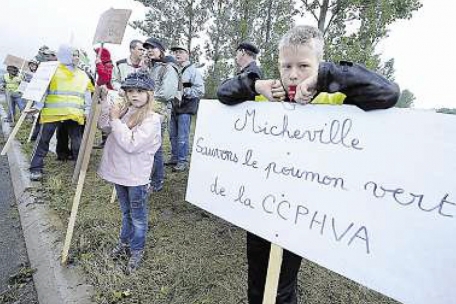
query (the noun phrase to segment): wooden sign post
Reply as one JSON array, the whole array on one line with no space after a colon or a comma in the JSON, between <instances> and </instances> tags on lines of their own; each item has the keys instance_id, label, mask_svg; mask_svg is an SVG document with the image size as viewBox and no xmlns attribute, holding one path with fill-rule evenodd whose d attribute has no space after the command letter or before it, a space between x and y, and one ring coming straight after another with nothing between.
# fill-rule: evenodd
<instances>
[{"instance_id":1,"label":"wooden sign post","mask_svg":"<svg viewBox=\"0 0 456 304\"><path fill-rule=\"evenodd\" d=\"M22 113L17 124L16 124L0 154L1 155L5 155L10 147L12 142L20 128L26 116L28 111L33 104L33 100L42 100L45 94L51 80L58 66L59 62L43 62L39 67L30 82L27 86L22 98L28 101L25 108Z\"/></svg>"},{"instance_id":2,"label":"wooden sign post","mask_svg":"<svg viewBox=\"0 0 456 304\"><path fill-rule=\"evenodd\" d=\"M82 161L87 153L88 139L91 128L92 130L92 125L94 124L96 125L97 120L95 120L94 116L95 110L97 106L96 102L92 102L91 107L89 114L89 116L85 124L83 134L77 160L75 166L75 168L73 172L72 183L75 184L78 180L81 169L82 163ZM96 127L95 129L94 133L95 131L96 133Z\"/></svg>"},{"instance_id":3,"label":"wooden sign post","mask_svg":"<svg viewBox=\"0 0 456 304\"><path fill-rule=\"evenodd\" d=\"M39 116L38 114L37 114L33 116L33 123L27 139L27 143L30 143L31 141L31 139L36 128L37 128Z\"/></svg>"},{"instance_id":4,"label":"wooden sign post","mask_svg":"<svg viewBox=\"0 0 456 304\"><path fill-rule=\"evenodd\" d=\"M113 190L111 195L110 204L113 204L115 201L117 195L116 190L114 185Z\"/></svg>"},{"instance_id":5,"label":"wooden sign post","mask_svg":"<svg viewBox=\"0 0 456 304\"><path fill-rule=\"evenodd\" d=\"M280 275L283 255L283 248L275 244L271 243L270 255L269 259L268 268L264 292L263 300L263 304L275 304L276 302L277 293Z\"/></svg>"},{"instance_id":6,"label":"wooden sign post","mask_svg":"<svg viewBox=\"0 0 456 304\"><path fill-rule=\"evenodd\" d=\"M88 120L85 129L77 161L73 175L73 183L77 180L77 187L73 202L72 210L66 236L61 259L62 264L68 263L68 256L75 224L80 200L87 170L93 145L97 128L97 123L101 108L100 102L101 98L101 87L96 87L94 98ZM127 9L111 9L101 14L97 27L95 35L93 40L94 44L101 43L101 48L106 43L121 44L128 21L132 11Z\"/></svg>"},{"instance_id":7,"label":"wooden sign post","mask_svg":"<svg viewBox=\"0 0 456 304\"><path fill-rule=\"evenodd\" d=\"M89 127L87 135L87 139L80 168L80 172L78 176L78 181L75 195L73 201L72 209L66 235L64 246L62 252L62 258L61 260L62 264L66 264L68 260L68 255L73 233L82 192L89 163L93 144L95 138L97 121L101 111L101 106L99 103L99 97L100 91L98 86L94 94L95 98L93 102L94 106L94 111L92 115L92 120Z\"/></svg>"}]
</instances>

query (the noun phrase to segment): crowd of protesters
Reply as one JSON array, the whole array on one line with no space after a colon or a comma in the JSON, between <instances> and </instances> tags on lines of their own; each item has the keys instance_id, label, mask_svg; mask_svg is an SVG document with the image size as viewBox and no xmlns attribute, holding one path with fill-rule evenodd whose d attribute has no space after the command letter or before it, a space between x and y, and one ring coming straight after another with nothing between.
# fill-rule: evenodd
<instances>
[{"instance_id":1,"label":"crowd of protesters","mask_svg":"<svg viewBox=\"0 0 456 304\"><path fill-rule=\"evenodd\" d=\"M127 272L131 273L139 267L143 258L148 224L148 205L150 196L162 190L166 181L165 166L171 166L173 172L182 172L189 169L189 142L192 119L197 116L199 101L205 93L203 78L197 66L190 61L191 50L182 45L171 46L168 50L164 43L157 38L151 37L144 41L134 39L129 45L129 55L121 60L113 61L107 48L96 48L96 71L94 76L78 67L81 50L62 44L56 53L45 47L40 48L36 57L29 62L29 80L41 62L58 60L58 66L42 101L35 101L28 114L39 114L39 123L36 128L36 139L30 166L31 180L42 180L45 168L44 159L48 152L51 138L57 130L57 154L59 160L75 160L78 156L84 126L91 107L93 93L97 86L101 92L101 114L97 123L103 137L96 147L104 150L98 172L100 177L115 185L122 215L122 220L118 244L112 249L111 256L115 260L122 256L128 257ZM278 46L278 61L279 79L264 79L261 70L256 61L261 51L253 44L246 41L239 44L236 49L235 62L238 68L238 73L220 84L217 94L220 102L232 106L250 100L293 102L303 106L308 104L353 105L367 111L390 108L398 101L399 87L380 75L357 64L346 61L339 64L323 61L323 34L312 26L297 26L288 31L282 38ZM250 304L262 304L271 243L248 231L247 238L248 281L248 298ZM301 257L285 249L283 258L276 303L281 304L297 304L297 276L301 261ZM2 83L7 94L9 108L7 120L13 123L16 109L24 110L24 102L18 89L25 77L17 67L9 66ZM171 151L166 161L162 145L167 135L171 146Z\"/></svg>"}]
</instances>

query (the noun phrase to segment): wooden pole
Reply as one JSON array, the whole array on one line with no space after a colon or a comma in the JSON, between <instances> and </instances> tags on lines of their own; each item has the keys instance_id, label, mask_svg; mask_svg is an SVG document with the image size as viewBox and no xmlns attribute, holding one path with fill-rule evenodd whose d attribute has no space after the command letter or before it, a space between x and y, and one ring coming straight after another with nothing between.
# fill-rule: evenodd
<instances>
[{"instance_id":1,"label":"wooden pole","mask_svg":"<svg viewBox=\"0 0 456 304\"><path fill-rule=\"evenodd\" d=\"M111 204L114 204L116 197L117 193L116 195L116 190L114 185L110 201Z\"/></svg>"},{"instance_id":2,"label":"wooden pole","mask_svg":"<svg viewBox=\"0 0 456 304\"><path fill-rule=\"evenodd\" d=\"M37 127L38 122L39 118L39 114L35 114L37 115L34 115L34 120L28 137L27 142L28 143L32 142L31 141L31 139L36 127Z\"/></svg>"},{"instance_id":3,"label":"wooden pole","mask_svg":"<svg viewBox=\"0 0 456 304\"><path fill-rule=\"evenodd\" d=\"M28 101L25 108L22 112L20 117L17 123L10 134L7 141L0 154L2 156L6 154L10 147L13 141L23 122L24 121L28 111L31 107L33 103L33 101Z\"/></svg>"},{"instance_id":4,"label":"wooden pole","mask_svg":"<svg viewBox=\"0 0 456 304\"><path fill-rule=\"evenodd\" d=\"M62 252L62 257L61 262L63 265L67 264L69 250L71 243L73 233L82 192L90 158L91 153L96 131L98 117L100 116L101 106L98 102L98 93L97 89L94 95L97 96L93 102L95 104L95 108L87 137L86 150L83 156L81 164L81 170L79 174L77 186L75 196L74 196L72 209L68 226L64 246Z\"/></svg>"},{"instance_id":5,"label":"wooden pole","mask_svg":"<svg viewBox=\"0 0 456 304\"><path fill-rule=\"evenodd\" d=\"M72 184L75 184L78 180L78 179L81 169L82 162L85 154L87 154L86 149L87 151L88 134L89 136L91 125L92 127L94 116L95 110L97 106L97 102L93 101L91 107L88 118L85 125L84 130L83 136L81 142L80 148L78 154L77 160L75 166L72 179ZM99 93L95 91L94 96L98 94ZM91 149L93 147L90 147L90 151Z\"/></svg>"},{"instance_id":6,"label":"wooden pole","mask_svg":"<svg viewBox=\"0 0 456 304\"><path fill-rule=\"evenodd\" d=\"M72 180L72 184L75 184L78 179L78 177L80 173L82 160L84 155L87 153L87 148L88 132L89 134L90 127L93 123L93 114L95 111L95 106L96 106L94 102L92 102L91 108L84 130L83 137L81 141L81 144L74 170ZM97 58L101 58L101 50L103 47L104 43L101 43L101 47L98 52L97 54ZM94 94L95 97L95 95L99 96L100 92L96 91ZM95 80L97 75L98 74L95 74ZM91 151L92 147L90 147Z\"/></svg>"},{"instance_id":7,"label":"wooden pole","mask_svg":"<svg viewBox=\"0 0 456 304\"><path fill-rule=\"evenodd\" d=\"M268 268L264 295L263 300L263 304L275 304L276 302L277 293L280 275L282 261L283 255L283 248L277 245L271 243L271 247Z\"/></svg>"}]
</instances>

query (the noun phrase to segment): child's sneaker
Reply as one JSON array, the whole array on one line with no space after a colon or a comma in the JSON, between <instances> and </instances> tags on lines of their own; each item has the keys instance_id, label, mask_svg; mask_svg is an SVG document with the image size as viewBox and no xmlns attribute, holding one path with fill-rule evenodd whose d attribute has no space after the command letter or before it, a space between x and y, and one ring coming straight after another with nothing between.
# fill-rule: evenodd
<instances>
[{"instance_id":1,"label":"child's sneaker","mask_svg":"<svg viewBox=\"0 0 456 304\"><path fill-rule=\"evenodd\" d=\"M122 243L118 243L113 249L110 254L111 258L116 259L118 259L122 257L129 257L131 253L130 252L130 248L129 244Z\"/></svg>"},{"instance_id":2,"label":"child's sneaker","mask_svg":"<svg viewBox=\"0 0 456 304\"><path fill-rule=\"evenodd\" d=\"M127 268L126 271L127 274L130 274L136 270L139 266L143 257L143 250L135 250L131 252L131 256L128 262Z\"/></svg>"}]
</instances>

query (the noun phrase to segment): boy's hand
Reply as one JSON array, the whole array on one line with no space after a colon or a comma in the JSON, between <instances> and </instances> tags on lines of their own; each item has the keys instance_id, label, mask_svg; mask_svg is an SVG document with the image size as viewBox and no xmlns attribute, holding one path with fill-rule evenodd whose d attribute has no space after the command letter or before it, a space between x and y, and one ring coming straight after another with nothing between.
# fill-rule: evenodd
<instances>
[{"instance_id":1,"label":"boy's hand","mask_svg":"<svg viewBox=\"0 0 456 304\"><path fill-rule=\"evenodd\" d=\"M300 83L297 87L296 91L295 100L298 103L302 104L306 104L310 103L316 92L317 82L318 76L316 73Z\"/></svg>"},{"instance_id":2,"label":"boy's hand","mask_svg":"<svg viewBox=\"0 0 456 304\"><path fill-rule=\"evenodd\" d=\"M280 81L278 80L256 80L255 83L255 91L259 94L263 95L265 97L270 101L282 101L286 98L286 93Z\"/></svg>"}]
</instances>

